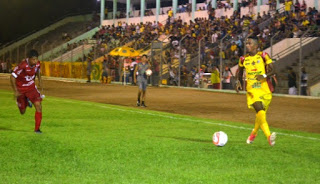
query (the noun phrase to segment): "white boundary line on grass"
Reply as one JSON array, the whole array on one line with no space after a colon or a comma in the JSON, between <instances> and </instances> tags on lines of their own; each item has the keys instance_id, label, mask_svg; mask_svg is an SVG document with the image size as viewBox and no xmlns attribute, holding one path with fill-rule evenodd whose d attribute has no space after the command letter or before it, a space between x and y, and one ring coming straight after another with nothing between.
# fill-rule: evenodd
<instances>
[{"instance_id":1,"label":"white boundary line on grass","mask_svg":"<svg viewBox=\"0 0 320 184\"><path fill-rule=\"evenodd\" d=\"M151 115L152 116L162 117L166 118L173 119L188 121L192 122L203 123L208 124L221 126L238 129L247 130L251 131L253 129L240 126L231 125L219 123L216 123L207 121L195 120L187 118L182 118L166 115L157 114L144 111L131 110L118 108L105 106L101 105L93 104L85 104L86 101L71 101L67 99L63 100L57 99L51 99L49 100L55 101L72 103L77 104L89 105L107 109L110 109L119 111L135 113ZM318 141L320 141L320 139L318 138L303 136L295 135L286 133L276 132L279 135L289 136L292 137L306 139ZM10 94L10 92L1 92L0 90L0 93Z\"/></svg>"},{"instance_id":2,"label":"white boundary line on grass","mask_svg":"<svg viewBox=\"0 0 320 184\"><path fill-rule=\"evenodd\" d=\"M131 110L118 108L105 106L101 105L93 104L84 104L86 105L90 105L102 108L120 111L127 112L143 114L145 114L153 116L162 117L172 119L188 121L193 122L209 124L214 125L222 126L231 128L247 130L251 131L253 129L240 126L231 125L220 123L216 123L208 121L195 120L187 118L182 118L166 115L157 114L144 111ZM281 135L293 137L307 139L311 140L320 141L320 139L318 138L302 136L285 133L277 132L275 132L279 135ZM72 103L79 104L83 103L84 101L79 102L77 103L77 101L62 100L56 99L51 99L49 100L58 101Z\"/></svg>"}]
</instances>

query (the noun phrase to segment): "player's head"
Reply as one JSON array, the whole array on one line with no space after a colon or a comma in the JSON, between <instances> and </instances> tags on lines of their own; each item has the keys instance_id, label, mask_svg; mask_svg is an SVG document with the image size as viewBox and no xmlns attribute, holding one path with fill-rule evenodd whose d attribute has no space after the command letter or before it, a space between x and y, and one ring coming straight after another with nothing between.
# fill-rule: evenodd
<instances>
[{"instance_id":1,"label":"player's head","mask_svg":"<svg viewBox=\"0 0 320 184\"><path fill-rule=\"evenodd\" d=\"M30 65L35 65L38 61L38 52L34 49L33 49L29 51L28 56L28 60Z\"/></svg>"},{"instance_id":2,"label":"player's head","mask_svg":"<svg viewBox=\"0 0 320 184\"><path fill-rule=\"evenodd\" d=\"M145 54L144 54L141 59L142 59L142 62L146 62L148 60L148 56Z\"/></svg>"},{"instance_id":3,"label":"player's head","mask_svg":"<svg viewBox=\"0 0 320 184\"><path fill-rule=\"evenodd\" d=\"M258 48L258 38L255 36L252 36L248 37L248 38L246 42L246 46L248 53L253 54L257 54L254 52L257 52Z\"/></svg>"}]
</instances>

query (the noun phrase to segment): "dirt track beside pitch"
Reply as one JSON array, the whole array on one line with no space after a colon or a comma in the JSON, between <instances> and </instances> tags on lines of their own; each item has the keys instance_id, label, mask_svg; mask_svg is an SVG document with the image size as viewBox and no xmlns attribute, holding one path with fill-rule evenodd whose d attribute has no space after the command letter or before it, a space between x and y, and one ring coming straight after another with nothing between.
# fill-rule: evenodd
<instances>
[{"instance_id":1,"label":"dirt track beside pitch","mask_svg":"<svg viewBox=\"0 0 320 184\"><path fill-rule=\"evenodd\" d=\"M161 111L192 116L219 120L223 120L243 123L254 124L255 115L254 111L248 109L246 105L246 96L242 94L229 94L216 92L170 88L147 87L147 99L146 104L148 105L147 109L152 110ZM109 85L97 83L81 83L44 80L44 94L47 96L52 96L64 98L81 100L140 108L136 107L137 87L133 86ZM270 126L284 129L320 133L320 99L305 99L282 97L273 97L267 116L267 119ZM0 89L11 90L11 88L8 76L0 76Z\"/></svg>"}]
</instances>

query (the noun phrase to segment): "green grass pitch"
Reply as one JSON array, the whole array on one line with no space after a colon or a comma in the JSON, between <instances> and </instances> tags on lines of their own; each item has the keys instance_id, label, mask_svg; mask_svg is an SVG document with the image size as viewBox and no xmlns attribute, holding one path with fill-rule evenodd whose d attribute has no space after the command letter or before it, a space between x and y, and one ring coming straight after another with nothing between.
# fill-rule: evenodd
<instances>
[{"instance_id":1,"label":"green grass pitch","mask_svg":"<svg viewBox=\"0 0 320 184\"><path fill-rule=\"evenodd\" d=\"M0 183L126 183L183 183L320 183L320 134L292 131L270 128L278 133L275 147L270 147L261 131L252 146L245 143L253 125L197 118L186 116L118 106L50 97L46 97L43 102L43 117L42 128L43 134L40 135L33 133L34 123L34 108L28 108L26 114L22 116L19 113L10 91L0 91ZM212 143L212 133L222 130L228 134L229 140L225 147L215 147Z\"/></svg>"}]
</instances>

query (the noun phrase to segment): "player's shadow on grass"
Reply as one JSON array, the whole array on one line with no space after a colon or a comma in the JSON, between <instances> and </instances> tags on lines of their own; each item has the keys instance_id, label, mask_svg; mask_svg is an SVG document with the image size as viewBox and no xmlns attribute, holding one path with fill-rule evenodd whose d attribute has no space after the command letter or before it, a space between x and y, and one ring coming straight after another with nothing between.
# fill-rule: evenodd
<instances>
[{"instance_id":1,"label":"player's shadow on grass","mask_svg":"<svg viewBox=\"0 0 320 184\"><path fill-rule=\"evenodd\" d=\"M12 129L5 127L0 127L0 131L8 131L21 132L29 132L31 131L22 130L18 130Z\"/></svg>"},{"instance_id":2,"label":"player's shadow on grass","mask_svg":"<svg viewBox=\"0 0 320 184\"><path fill-rule=\"evenodd\" d=\"M213 142L211 140L203 139L188 138L180 137L176 137L160 136L155 136L153 137L164 138L173 139L178 140L185 141L194 142L205 143L209 143Z\"/></svg>"}]
</instances>

